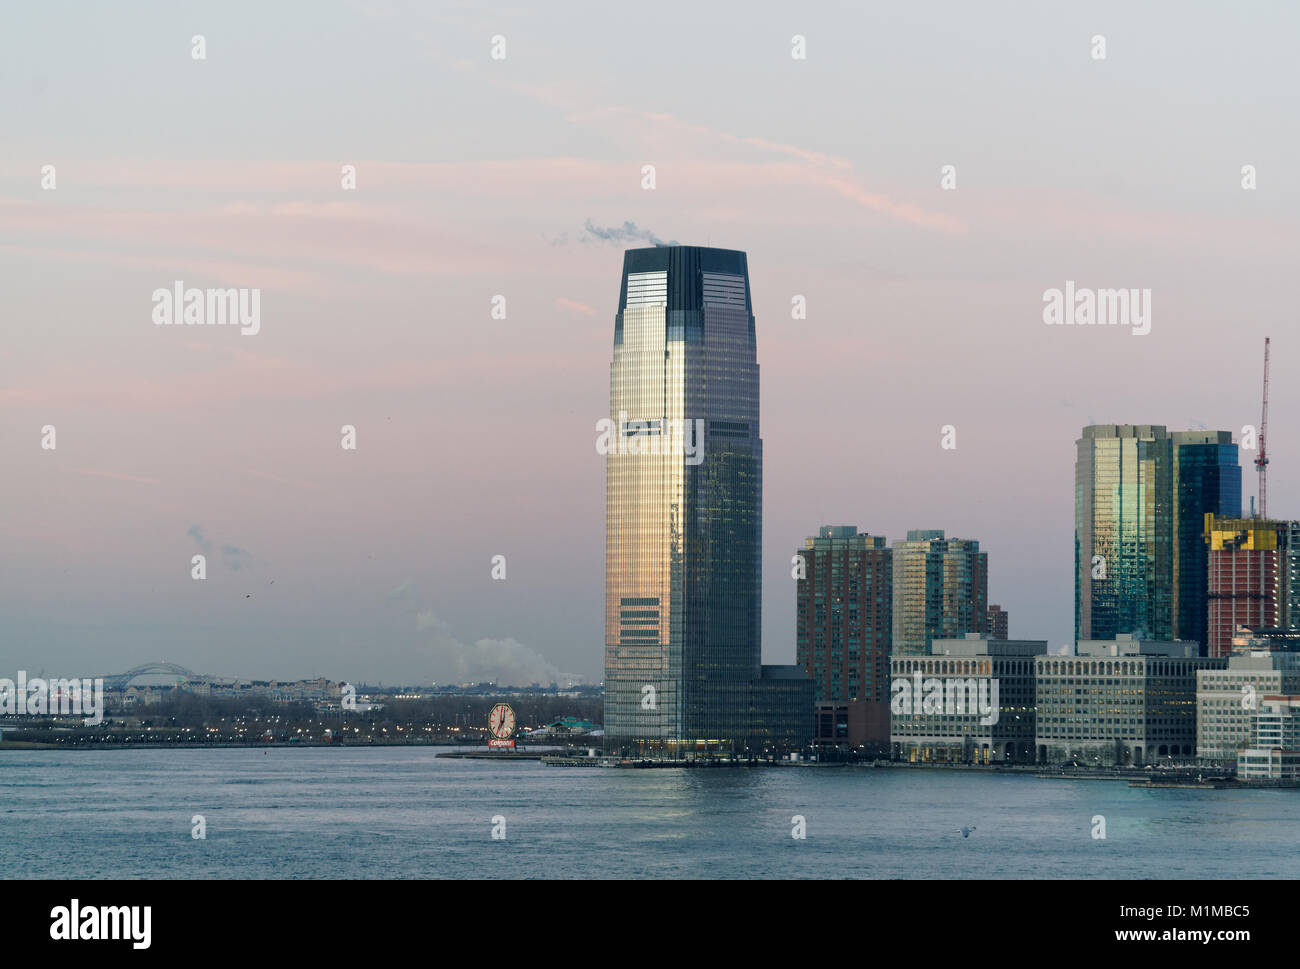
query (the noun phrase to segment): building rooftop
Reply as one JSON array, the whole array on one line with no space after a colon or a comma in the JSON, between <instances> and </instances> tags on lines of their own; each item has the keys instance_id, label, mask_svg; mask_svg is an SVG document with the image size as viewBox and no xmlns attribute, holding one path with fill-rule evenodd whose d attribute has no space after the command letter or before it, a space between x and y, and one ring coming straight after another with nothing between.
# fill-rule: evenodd
<instances>
[{"instance_id":1,"label":"building rooftop","mask_svg":"<svg viewBox=\"0 0 1300 969\"><path fill-rule=\"evenodd\" d=\"M1174 658L1199 658L1199 643L1187 641L1166 641L1135 638L1132 634L1119 634L1112 640L1079 640L1076 647L1076 656L1114 657L1119 656L1164 656Z\"/></svg>"},{"instance_id":2,"label":"building rooftop","mask_svg":"<svg viewBox=\"0 0 1300 969\"><path fill-rule=\"evenodd\" d=\"M940 656L948 655L965 657L970 656L1024 656L1047 655L1047 641L996 639L977 633L967 633L962 639L933 639L931 647L931 655Z\"/></svg>"}]
</instances>

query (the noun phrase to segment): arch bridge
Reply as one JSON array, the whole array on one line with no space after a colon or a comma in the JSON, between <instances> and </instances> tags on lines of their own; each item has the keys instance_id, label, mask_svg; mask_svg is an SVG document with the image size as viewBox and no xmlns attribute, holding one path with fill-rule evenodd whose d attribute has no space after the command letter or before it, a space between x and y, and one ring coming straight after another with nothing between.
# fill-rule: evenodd
<instances>
[{"instance_id":1,"label":"arch bridge","mask_svg":"<svg viewBox=\"0 0 1300 969\"><path fill-rule=\"evenodd\" d=\"M177 664L162 662L155 662L142 664L123 673L103 676L104 688L108 690L122 691L132 684L135 680L144 676L158 676L163 675L172 676L177 680L198 678L198 674Z\"/></svg>"}]
</instances>

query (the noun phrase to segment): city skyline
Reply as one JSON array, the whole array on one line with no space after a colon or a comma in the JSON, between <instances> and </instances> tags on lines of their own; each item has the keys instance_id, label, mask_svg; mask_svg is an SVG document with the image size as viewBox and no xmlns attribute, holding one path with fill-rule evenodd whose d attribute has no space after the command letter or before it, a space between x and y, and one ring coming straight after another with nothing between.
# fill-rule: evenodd
<instances>
[{"instance_id":1,"label":"city skyline","mask_svg":"<svg viewBox=\"0 0 1300 969\"><path fill-rule=\"evenodd\" d=\"M185 952L217 930L244 946L324 913L409 934L411 884L488 885L495 896L540 881L769 889L873 880L894 890L884 915L917 921L909 884L976 887L1029 902L1013 935L1025 951L1189 944L1225 954L1279 936L1280 882L1300 874L1300 596L1300 322L1291 285L1300 236L1298 3L907 3L660 0L651 10L592 0L303 0L109 4L56 0L7 8L0 46L0 760L14 951ZM191 900L198 893L249 896L237 912ZM1067 931L1035 911L1091 913ZM302 950L343 951L317 931Z\"/></svg>"},{"instance_id":2,"label":"city skyline","mask_svg":"<svg viewBox=\"0 0 1300 969\"><path fill-rule=\"evenodd\" d=\"M1259 93L1288 90L1295 11L1225 21L1211 11L1099 8L995 18L967 9L799 12L757 4L745 14L670 5L640 40L676 51L678 67L650 90L605 41L620 31L615 15L590 4L577 32L527 9L490 14L369 4L313 11L313 45L300 44L303 7L190 14L155 4L126 19L90 8L69 23L58 11L32 7L0 42L12 95L0 107L8 136L0 176L7 328L0 346L0 542L0 667L98 671L163 658L213 674L425 681L601 676L603 460L591 444L606 409L612 278L623 249L660 238L746 250L764 336L763 660L787 662L796 636L789 554L824 522L850 522L888 537L925 527L977 538L990 558L990 586L1020 636L1045 638L1054 652L1072 641L1071 442L1085 423L1129 422L1239 430L1259 421L1259 342L1274 335L1270 513L1297 514L1300 393L1289 379L1289 248L1300 222L1300 196L1285 174L1298 147L1287 101ZM1150 290L1150 331L1043 325L1044 295L1067 286ZM259 329L154 325L151 294L176 286L261 290ZM836 107L849 82L877 91L848 121ZM358 59L368 84L323 69ZM1111 38L1106 61L1088 56L1097 31ZM339 449L343 425L357 428L356 452ZM793 34L807 36L807 60L790 58ZM205 582L190 579L193 555L208 557ZM207 60L191 59L194 34L207 35ZM684 38L670 24L689 13L698 28ZM489 58L495 34L509 39L506 59ZM58 450L40 448L45 426L58 428Z\"/></svg>"}]
</instances>

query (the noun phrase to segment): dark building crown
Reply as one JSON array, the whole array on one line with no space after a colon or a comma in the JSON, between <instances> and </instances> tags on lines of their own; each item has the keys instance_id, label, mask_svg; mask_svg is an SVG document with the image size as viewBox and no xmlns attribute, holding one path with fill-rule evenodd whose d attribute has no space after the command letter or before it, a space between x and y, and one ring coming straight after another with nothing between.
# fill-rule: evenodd
<instances>
[{"instance_id":1,"label":"dark building crown","mask_svg":"<svg viewBox=\"0 0 1300 969\"><path fill-rule=\"evenodd\" d=\"M736 250L690 246L658 246L625 251L619 306L620 314L629 304L629 282L631 278L631 304L658 303L669 311L700 310L706 303L713 304L743 306L747 314L752 315L746 252ZM664 279L651 274L667 274Z\"/></svg>"}]
</instances>

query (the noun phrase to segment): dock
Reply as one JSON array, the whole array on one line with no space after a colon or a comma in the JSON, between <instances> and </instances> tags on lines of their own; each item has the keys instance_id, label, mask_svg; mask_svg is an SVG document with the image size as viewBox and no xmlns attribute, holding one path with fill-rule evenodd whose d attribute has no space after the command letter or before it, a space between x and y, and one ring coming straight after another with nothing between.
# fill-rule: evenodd
<instances>
[{"instance_id":1,"label":"dock","mask_svg":"<svg viewBox=\"0 0 1300 969\"><path fill-rule=\"evenodd\" d=\"M540 759L546 766L580 767L617 767L617 762L607 758L577 757L567 756L545 756Z\"/></svg>"}]
</instances>

